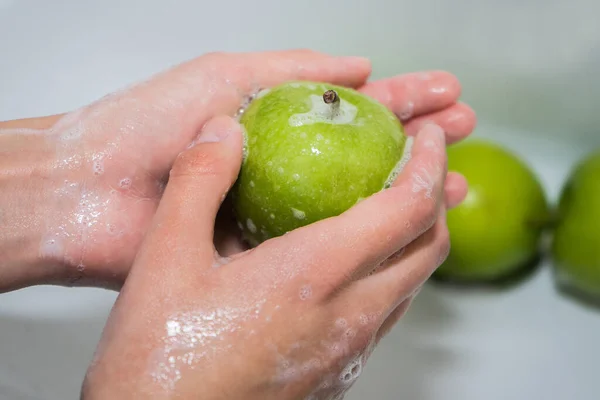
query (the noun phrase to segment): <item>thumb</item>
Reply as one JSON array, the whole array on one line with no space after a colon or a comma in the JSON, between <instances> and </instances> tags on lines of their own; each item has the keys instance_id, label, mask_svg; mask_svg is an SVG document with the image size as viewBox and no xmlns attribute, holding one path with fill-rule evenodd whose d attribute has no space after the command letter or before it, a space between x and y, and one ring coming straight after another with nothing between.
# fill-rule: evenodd
<instances>
[{"instance_id":1,"label":"thumb","mask_svg":"<svg viewBox=\"0 0 600 400\"><path fill-rule=\"evenodd\" d=\"M214 118L204 125L200 134L187 150L178 156L171 170L169 180L156 216L156 223L168 237L170 242L179 249L188 249L209 250L212 257L214 226L217 213L227 193L237 178L242 160L242 127L230 117L222 116Z\"/></svg>"}]
</instances>

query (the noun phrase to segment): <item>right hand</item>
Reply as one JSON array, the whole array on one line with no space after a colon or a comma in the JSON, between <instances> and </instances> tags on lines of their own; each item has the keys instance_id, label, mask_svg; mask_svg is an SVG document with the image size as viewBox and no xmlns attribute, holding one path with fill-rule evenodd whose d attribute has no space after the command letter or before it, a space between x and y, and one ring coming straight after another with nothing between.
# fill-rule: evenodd
<instances>
[{"instance_id":1,"label":"right hand","mask_svg":"<svg viewBox=\"0 0 600 400\"><path fill-rule=\"evenodd\" d=\"M211 137L229 134L222 141L198 144L178 157L159 208L122 291L111 314L83 388L84 399L186 398L219 399L341 399L359 375L375 345L403 314L414 295L449 253L449 242L444 209L461 201L466 190L465 181L455 182L455 191L447 185L445 205L446 158L444 132L436 125L426 124L417 135L410 160L391 188L374 194L339 216L320 221L265 242L255 248L225 259L215 252L213 241L215 218L224 195L236 178L240 166L242 142L240 126L229 117L217 117L203 128Z\"/></svg>"}]
</instances>

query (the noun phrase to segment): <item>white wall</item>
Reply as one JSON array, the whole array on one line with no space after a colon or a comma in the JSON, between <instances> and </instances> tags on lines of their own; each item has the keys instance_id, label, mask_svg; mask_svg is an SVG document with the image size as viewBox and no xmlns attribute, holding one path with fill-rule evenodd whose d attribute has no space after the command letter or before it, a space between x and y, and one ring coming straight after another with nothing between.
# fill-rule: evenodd
<instances>
[{"instance_id":1,"label":"white wall","mask_svg":"<svg viewBox=\"0 0 600 400\"><path fill-rule=\"evenodd\" d=\"M600 120L596 105L600 98L600 81L596 75L600 68L600 4L594 0L464 0L430 1L357 0L247 1L69 0L0 0L0 119L57 112L74 107L173 64L211 50L231 51L299 47L307 47L337 53L365 55L373 59L376 78L421 68L445 68L457 74L464 84L464 99L474 105L481 119L503 125L517 125L529 130L569 137L599 136L597 126Z\"/></svg>"}]
</instances>

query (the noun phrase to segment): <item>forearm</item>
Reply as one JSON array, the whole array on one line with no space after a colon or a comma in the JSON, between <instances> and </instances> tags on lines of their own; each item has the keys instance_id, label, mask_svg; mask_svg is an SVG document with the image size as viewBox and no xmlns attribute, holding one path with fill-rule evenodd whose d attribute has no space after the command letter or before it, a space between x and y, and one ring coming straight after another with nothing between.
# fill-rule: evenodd
<instances>
[{"instance_id":1,"label":"forearm","mask_svg":"<svg viewBox=\"0 0 600 400\"><path fill-rule=\"evenodd\" d=\"M0 129L4 129L0 136L0 292L11 290L34 284L50 282L62 274L64 267L51 238L44 237L46 230L46 224L52 213L50 207L54 204L52 198L56 158L54 151L43 134L27 134L11 129L39 129L49 121L45 118L0 123Z\"/></svg>"}]
</instances>

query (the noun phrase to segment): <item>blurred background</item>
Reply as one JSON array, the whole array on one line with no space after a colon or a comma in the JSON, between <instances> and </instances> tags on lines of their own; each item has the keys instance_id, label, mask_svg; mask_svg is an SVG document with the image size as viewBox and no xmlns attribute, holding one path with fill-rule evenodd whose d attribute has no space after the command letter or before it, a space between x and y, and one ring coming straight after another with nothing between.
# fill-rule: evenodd
<instances>
[{"instance_id":1,"label":"blurred background","mask_svg":"<svg viewBox=\"0 0 600 400\"><path fill-rule=\"evenodd\" d=\"M539 178L551 202L556 202L565 179L578 161L591 149L600 146L600 78L600 4L596 0L412 1L371 0L238 1L150 0L0 0L0 120L56 113L71 110L178 63L209 51L251 51L305 47L337 54L367 56L373 61L374 79L422 69L446 69L457 75L463 84L463 100L474 108L480 120L474 136L491 138L527 161ZM600 389L597 377L600 364L600 312L557 294L548 259L544 265L520 284L502 289L464 289L428 283L400 324L378 348L347 399L472 400L520 399L575 400L599 399ZM89 360L116 294L102 290L38 287L0 295L0 399L76 399Z\"/></svg>"}]
</instances>

